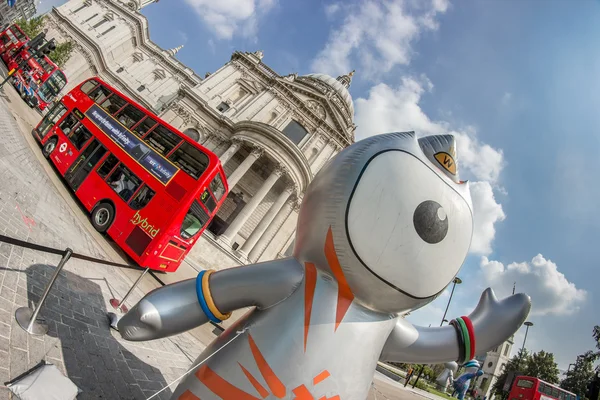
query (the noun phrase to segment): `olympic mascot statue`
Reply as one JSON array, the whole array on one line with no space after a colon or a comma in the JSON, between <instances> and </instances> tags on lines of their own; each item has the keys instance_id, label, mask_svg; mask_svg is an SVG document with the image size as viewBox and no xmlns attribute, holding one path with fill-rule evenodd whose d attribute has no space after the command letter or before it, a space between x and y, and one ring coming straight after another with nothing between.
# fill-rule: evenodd
<instances>
[{"instance_id":1,"label":"olympic mascot statue","mask_svg":"<svg viewBox=\"0 0 600 400\"><path fill-rule=\"evenodd\" d=\"M468 184L459 180L454 137L450 135L429 136L417 139L412 131L374 136L353 144L339 153L318 172L306 190L299 214L293 257L216 271L202 271L198 277L162 287L147 294L118 323L118 330L126 340L143 341L175 335L206 323L226 319L233 310L256 306L211 343L199 357L192 372L180 382L171 399L187 400L291 399L366 399L378 360L428 364L456 361L460 364L501 344L520 327L530 311L530 298L522 293L498 301L491 289L485 290L476 308L469 316L457 317L447 326L432 328L414 326L399 315L422 307L438 297L457 274L469 250L473 227L473 211Z\"/></svg>"},{"instance_id":2,"label":"olympic mascot statue","mask_svg":"<svg viewBox=\"0 0 600 400\"><path fill-rule=\"evenodd\" d=\"M440 391L445 393L447 389L448 384L453 385L454 381L454 375L458 369L458 365L455 361L451 362L445 363L445 369L440 373L436 379L437 388L436 389Z\"/></svg>"},{"instance_id":3,"label":"olympic mascot statue","mask_svg":"<svg viewBox=\"0 0 600 400\"><path fill-rule=\"evenodd\" d=\"M464 364L463 367L465 367L465 372L460 377L453 381L453 385L454 391L453 396L456 395L459 400L463 400L469 388L472 379L483 375L483 371L480 369L480 365L477 360L473 359Z\"/></svg>"}]
</instances>

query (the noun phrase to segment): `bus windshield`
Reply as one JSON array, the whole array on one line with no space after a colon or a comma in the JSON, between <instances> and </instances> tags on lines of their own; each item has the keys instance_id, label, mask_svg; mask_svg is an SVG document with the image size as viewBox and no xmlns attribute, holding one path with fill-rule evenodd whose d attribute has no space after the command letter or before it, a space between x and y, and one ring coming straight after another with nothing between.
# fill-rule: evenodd
<instances>
[{"instance_id":1,"label":"bus windshield","mask_svg":"<svg viewBox=\"0 0 600 400\"><path fill-rule=\"evenodd\" d=\"M50 99L58 94L66 85L66 78L64 74L61 70L56 70L40 87L40 92L39 90L40 97L43 97L43 99ZM43 101L50 102L45 100Z\"/></svg>"}]
</instances>

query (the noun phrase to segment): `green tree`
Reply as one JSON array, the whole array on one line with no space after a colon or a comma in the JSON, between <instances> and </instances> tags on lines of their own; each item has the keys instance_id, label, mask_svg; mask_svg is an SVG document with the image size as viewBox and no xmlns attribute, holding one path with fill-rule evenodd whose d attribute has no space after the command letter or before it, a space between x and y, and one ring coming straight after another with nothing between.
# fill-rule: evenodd
<instances>
[{"instance_id":1,"label":"green tree","mask_svg":"<svg viewBox=\"0 0 600 400\"><path fill-rule=\"evenodd\" d=\"M589 351L579 356L578 356L573 368L567 372L560 386L564 389L574 393L583 398L585 397L587 385L592 378L594 374L593 364L596 357L593 351Z\"/></svg>"},{"instance_id":2,"label":"green tree","mask_svg":"<svg viewBox=\"0 0 600 400\"><path fill-rule=\"evenodd\" d=\"M58 66L62 68L71 56L73 49L73 43L70 41L66 41L68 42L58 43L56 46L55 50L51 52L48 56L51 60L55 62Z\"/></svg>"},{"instance_id":3,"label":"green tree","mask_svg":"<svg viewBox=\"0 0 600 400\"><path fill-rule=\"evenodd\" d=\"M559 372L558 367L554 359L554 355L541 350L537 353L532 354L528 359L525 368L528 376L536 377L549 383L558 384L559 382Z\"/></svg>"},{"instance_id":4,"label":"green tree","mask_svg":"<svg viewBox=\"0 0 600 400\"><path fill-rule=\"evenodd\" d=\"M29 19L31 20L19 19L16 22L30 39L32 39L36 36L43 31L44 28L45 16L40 16Z\"/></svg>"}]
</instances>

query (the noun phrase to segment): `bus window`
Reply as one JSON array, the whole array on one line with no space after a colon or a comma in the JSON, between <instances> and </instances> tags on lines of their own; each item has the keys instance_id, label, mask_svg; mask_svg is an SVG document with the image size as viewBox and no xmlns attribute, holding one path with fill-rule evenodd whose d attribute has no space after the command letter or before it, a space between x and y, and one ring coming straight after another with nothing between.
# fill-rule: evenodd
<instances>
[{"instance_id":1,"label":"bus window","mask_svg":"<svg viewBox=\"0 0 600 400\"><path fill-rule=\"evenodd\" d=\"M517 384L518 387L525 388L532 388L534 384L532 381L524 379L520 379Z\"/></svg>"},{"instance_id":2,"label":"bus window","mask_svg":"<svg viewBox=\"0 0 600 400\"><path fill-rule=\"evenodd\" d=\"M68 136L74 127L79 121L72 112L60 123L59 128L62 130L64 134Z\"/></svg>"},{"instance_id":3,"label":"bus window","mask_svg":"<svg viewBox=\"0 0 600 400\"><path fill-rule=\"evenodd\" d=\"M163 155L167 155L176 146L182 141L182 139L163 126L159 125L147 135L143 140L153 147Z\"/></svg>"},{"instance_id":4,"label":"bus window","mask_svg":"<svg viewBox=\"0 0 600 400\"><path fill-rule=\"evenodd\" d=\"M44 138L45 136L58 120L67 112L67 108L61 103L59 103L50 111L46 115L42 120L38 128L38 133L41 138Z\"/></svg>"},{"instance_id":5,"label":"bus window","mask_svg":"<svg viewBox=\"0 0 600 400\"><path fill-rule=\"evenodd\" d=\"M151 118L147 117L139 124L133 128L133 132L140 137L142 137L151 129L156 125L156 121L155 121Z\"/></svg>"},{"instance_id":6,"label":"bus window","mask_svg":"<svg viewBox=\"0 0 600 400\"><path fill-rule=\"evenodd\" d=\"M91 80L86 82L81 86L80 90L84 93L88 95L90 94L90 93L98 84L95 80Z\"/></svg>"},{"instance_id":7,"label":"bus window","mask_svg":"<svg viewBox=\"0 0 600 400\"><path fill-rule=\"evenodd\" d=\"M222 197L225 192L225 187L221 178L220 174L217 173L217 174L210 184L210 188L216 200L219 201Z\"/></svg>"},{"instance_id":8,"label":"bus window","mask_svg":"<svg viewBox=\"0 0 600 400\"><path fill-rule=\"evenodd\" d=\"M197 201L194 201L184 219L181 229L180 233L182 238L186 239L190 239L199 232L207 221L208 221L209 217L204 210Z\"/></svg>"},{"instance_id":9,"label":"bus window","mask_svg":"<svg viewBox=\"0 0 600 400\"><path fill-rule=\"evenodd\" d=\"M70 135L66 135L69 139L79 151L83 146L92 136L91 132L84 126L81 124L75 128Z\"/></svg>"},{"instance_id":10,"label":"bus window","mask_svg":"<svg viewBox=\"0 0 600 400\"><path fill-rule=\"evenodd\" d=\"M97 172L104 180L108 174L112 171L117 164L118 162L118 158L113 155L111 153L98 169Z\"/></svg>"},{"instance_id":11,"label":"bus window","mask_svg":"<svg viewBox=\"0 0 600 400\"><path fill-rule=\"evenodd\" d=\"M199 179L203 172L207 169L209 161L208 156L198 149L186 142L185 142L169 156L169 160L175 164L195 179Z\"/></svg>"},{"instance_id":12,"label":"bus window","mask_svg":"<svg viewBox=\"0 0 600 400\"><path fill-rule=\"evenodd\" d=\"M116 95L113 95L101 103L100 106L110 114L114 114L122 108L126 103L127 102L120 97Z\"/></svg>"},{"instance_id":13,"label":"bus window","mask_svg":"<svg viewBox=\"0 0 600 400\"><path fill-rule=\"evenodd\" d=\"M109 183L115 191L123 200L127 202L138 188L141 184L141 180L136 176L126 167L122 164L120 164L111 175L109 179Z\"/></svg>"},{"instance_id":14,"label":"bus window","mask_svg":"<svg viewBox=\"0 0 600 400\"><path fill-rule=\"evenodd\" d=\"M560 397L559 396L559 390L556 388L552 387L552 396L556 398Z\"/></svg>"},{"instance_id":15,"label":"bus window","mask_svg":"<svg viewBox=\"0 0 600 400\"><path fill-rule=\"evenodd\" d=\"M136 195L130 203L130 207L135 210L139 210L146 206L153 197L155 192L147 186L145 186L139 191L138 191Z\"/></svg>"},{"instance_id":16,"label":"bus window","mask_svg":"<svg viewBox=\"0 0 600 400\"><path fill-rule=\"evenodd\" d=\"M212 213L214 210L216 206L216 202L213 196L211 195L207 189L206 188L201 196L201 199L203 203L204 203L208 210Z\"/></svg>"},{"instance_id":17,"label":"bus window","mask_svg":"<svg viewBox=\"0 0 600 400\"><path fill-rule=\"evenodd\" d=\"M131 105L127 105L124 109L117 114L118 119L125 127L130 128L138 123L145 115L143 112Z\"/></svg>"},{"instance_id":18,"label":"bus window","mask_svg":"<svg viewBox=\"0 0 600 400\"><path fill-rule=\"evenodd\" d=\"M100 85L90 93L89 96L95 103L99 104L103 102L108 96L112 94L112 92L108 89L101 85Z\"/></svg>"}]
</instances>

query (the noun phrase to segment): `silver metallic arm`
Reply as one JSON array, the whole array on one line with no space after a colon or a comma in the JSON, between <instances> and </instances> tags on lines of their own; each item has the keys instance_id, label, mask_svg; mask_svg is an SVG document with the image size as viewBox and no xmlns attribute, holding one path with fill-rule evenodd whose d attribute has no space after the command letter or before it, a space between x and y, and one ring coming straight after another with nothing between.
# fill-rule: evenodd
<instances>
[{"instance_id":1,"label":"silver metallic arm","mask_svg":"<svg viewBox=\"0 0 600 400\"><path fill-rule=\"evenodd\" d=\"M211 295L218 310L224 314L244 307L255 306L261 309L270 307L290 296L301 284L304 274L304 269L294 258L243 266L218 271L210 275L209 283ZM144 296L117 324L119 332L124 339L132 341L142 341L156 339L174 335L193 329L209 321L199 304L196 288L196 279L190 279L156 289Z\"/></svg>"},{"instance_id":2,"label":"silver metallic arm","mask_svg":"<svg viewBox=\"0 0 600 400\"><path fill-rule=\"evenodd\" d=\"M451 326L429 328L414 326L404 319L399 318L384 347L380 359L382 361L387 361L413 363L439 363L455 361L459 358L459 345L455 329ZM484 354L502 343L515 333L525 320L531 308L531 301L528 295L522 294L513 295L499 302L491 288L484 291L476 308L469 316L473 325L476 341L476 355Z\"/></svg>"}]
</instances>

